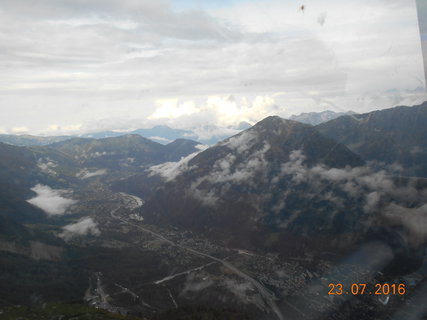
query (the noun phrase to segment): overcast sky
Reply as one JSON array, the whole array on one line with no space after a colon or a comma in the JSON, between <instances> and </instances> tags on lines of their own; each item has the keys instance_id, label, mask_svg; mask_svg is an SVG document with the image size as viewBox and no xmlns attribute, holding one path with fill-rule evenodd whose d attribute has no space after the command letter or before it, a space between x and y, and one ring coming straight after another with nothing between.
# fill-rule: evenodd
<instances>
[{"instance_id":1,"label":"overcast sky","mask_svg":"<svg viewBox=\"0 0 427 320\"><path fill-rule=\"evenodd\" d=\"M221 0L0 0L0 132L44 134L87 132L108 129L134 129L163 123L178 128L188 128L200 125L232 126L242 121L255 122L273 113L284 117L303 112L330 110L363 112L400 105L412 105L426 100L423 61L415 0L283 0L277 1Z\"/></svg>"}]
</instances>

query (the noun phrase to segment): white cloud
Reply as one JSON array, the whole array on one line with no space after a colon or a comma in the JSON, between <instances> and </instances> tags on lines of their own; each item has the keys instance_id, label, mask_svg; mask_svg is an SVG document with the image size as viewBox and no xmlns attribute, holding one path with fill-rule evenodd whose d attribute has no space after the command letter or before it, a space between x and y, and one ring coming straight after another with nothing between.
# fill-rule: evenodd
<instances>
[{"instance_id":1,"label":"white cloud","mask_svg":"<svg viewBox=\"0 0 427 320\"><path fill-rule=\"evenodd\" d=\"M300 183L306 179L307 173L307 169L303 164L306 158L302 151L300 150L295 150L293 151L292 151L289 157L289 161L283 164L282 165L282 169L281 167L282 174L288 174L292 175L292 180L298 183Z\"/></svg>"},{"instance_id":2,"label":"white cloud","mask_svg":"<svg viewBox=\"0 0 427 320\"><path fill-rule=\"evenodd\" d=\"M314 187L318 195L332 183L352 197L365 202L363 209L369 216L375 214L386 225L404 227L406 231L405 235L412 245L418 245L427 238L427 191L420 190L416 179L398 183L383 170L376 172L368 166L359 167L331 168L321 165L309 167L304 163L305 157L301 150L296 150L291 153L289 161L282 165L283 178L288 179L289 177L296 183L306 183ZM395 169L397 165L392 165L391 170Z\"/></svg>"},{"instance_id":3,"label":"white cloud","mask_svg":"<svg viewBox=\"0 0 427 320\"><path fill-rule=\"evenodd\" d=\"M358 167L333 168L320 164L311 167L307 165L303 150L295 150L290 153L289 160L281 165L281 170L278 174L266 159L266 155L270 149L270 145L266 142L261 150L253 150L253 137L245 132L214 147L218 148L228 148L230 152L216 160L207 172L191 183L187 190L188 194L207 206L216 207L228 194L231 187L237 185L241 187L266 186L260 199L261 203L255 202L255 206L262 208L262 201L271 201L274 194L278 196L272 209L274 213L279 213L285 208L287 199L295 188L304 187L303 195L307 201L325 200L333 204L335 209L329 212L332 221L334 215L347 210L349 205L354 205L354 201L361 204L364 213L363 222L367 228L373 223L379 223L384 226L400 226L404 231L404 235L412 245L416 246L427 238L427 191L420 190L416 180L409 180L405 183L396 181L390 174L400 170L399 164L390 165L386 170L377 171L373 168L378 166L374 163ZM150 168L153 174L160 174L168 181L175 179L179 174L196 169L189 166L188 161L195 156L193 155L176 163L168 163ZM285 227L298 216L298 209L281 225ZM287 186L281 195L277 195L277 187L279 183ZM269 174L274 172L273 177Z\"/></svg>"},{"instance_id":4,"label":"white cloud","mask_svg":"<svg viewBox=\"0 0 427 320\"><path fill-rule=\"evenodd\" d=\"M188 164L191 159L192 159L198 154L209 147L205 145L197 145L196 148L200 150L185 157L182 157L179 161L175 162L168 162L153 166L152 166L147 170L150 172L150 176L156 175L160 175L165 181L171 181L175 179L179 175L183 173L191 168Z\"/></svg>"},{"instance_id":5,"label":"white cloud","mask_svg":"<svg viewBox=\"0 0 427 320\"><path fill-rule=\"evenodd\" d=\"M56 175L57 174L55 170L54 169L59 165L48 157L46 158L39 158L37 161L37 166L44 172L52 175Z\"/></svg>"},{"instance_id":6,"label":"white cloud","mask_svg":"<svg viewBox=\"0 0 427 320\"><path fill-rule=\"evenodd\" d=\"M19 134L28 133L29 129L25 126L21 126L19 127L15 127L10 129L11 132L15 134Z\"/></svg>"},{"instance_id":7,"label":"white cloud","mask_svg":"<svg viewBox=\"0 0 427 320\"><path fill-rule=\"evenodd\" d=\"M186 126L196 126L202 124L213 124L224 127L232 125L237 125L243 121L251 123L257 122L267 116L276 114L278 109L273 96L255 96L251 102L244 96L239 98L232 96L210 96L204 101L179 101L179 99L170 99L157 102L158 107L148 119L165 119L169 125L176 126L181 122L185 122Z\"/></svg>"},{"instance_id":8,"label":"white cloud","mask_svg":"<svg viewBox=\"0 0 427 320\"><path fill-rule=\"evenodd\" d=\"M184 115L189 115L200 111L197 109L193 101L185 101L179 104L178 103L178 99L168 99L166 100L161 100L157 101L157 105L159 105L155 112L148 119L160 119L158 118L174 119Z\"/></svg>"},{"instance_id":9,"label":"white cloud","mask_svg":"<svg viewBox=\"0 0 427 320\"><path fill-rule=\"evenodd\" d=\"M231 184L236 184L250 186L255 186L261 180L265 180L265 175L267 171L268 165L264 155L271 149L269 143L264 143L263 148L254 152L247 154L243 160L236 162L237 158L233 153L229 153L224 157L216 161L209 172L191 184L189 195L197 199L204 204L208 206L215 206L228 191ZM248 149L240 150L235 149L234 152L239 152L249 151ZM202 186L207 182L208 188ZM229 146L226 142L225 146Z\"/></svg>"},{"instance_id":10,"label":"white cloud","mask_svg":"<svg viewBox=\"0 0 427 320\"><path fill-rule=\"evenodd\" d=\"M100 231L96 222L94 222L92 218L88 217L83 217L85 218L81 218L78 222L64 226L63 231L59 236L65 240L69 240L75 237L83 236L88 235L99 236L101 232Z\"/></svg>"},{"instance_id":11,"label":"white cloud","mask_svg":"<svg viewBox=\"0 0 427 320\"><path fill-rule=\"evenodd\" d=\"M195 148L201 151L203 151L207 149L208 147L209 149L209 145L200 144L196 144L198 145L195 145Z\"/></svg>"},{"instance_id":12,"label":"white cloud","mask_svg":"<svg viewBox=\"0 0 427 320\"><path fill-rule=\"evenodd\" d=\"M173 141L171 140L163 137L157 136L151 136L147 138L151 140L156 140L161 141L165 143L169 143Z\"/></svg>"},{"instance_id":13,"label":"white cloud","mask_svg":"<svg viewBox=\"0 0 427 320\"><path fill-rule=\"evenodd\" d=\"M81 179L87 179L96 176L98 176L106 174L107 170L105 169L101 169L94 171L90 171L86 168L81 170L75 176Z\"/></svg>"},{"instance_id":14,"label":"white cloud","mask_svg":"<svg viewBox=\"0 0 427 320\"><path fill-rule=\"evenodd\" d=\"M252 131L250 129L249 131L245 131L224 141L220 143L220 145L224 145L231 149L236 151L239 153L248 152L252 146L256 144L258 139L258 135Z\"/></svg>"},{"instance_id":15,"label":"white cloud","mask_svg":"<svg viewBox=\"0 0 427 320\"><path fill-rule=\"evenodd\" d=\"M210 183L241 182L250 184L255 182L251 180L258 173L263 171L267 164L264 155L270 148L269 144L265 142L262 149L254 152L250 152L250 148L256 143L256 136L250 131L244 131L244 132L221 143L217 146L225 146L234 152L240 153L245 153L247 156L244 161L236 166L234 164L236 157L234 154L230 153L225 157L215 162L211 170L208 174L192 184L191 188L193 195L199 195L199 198L210 198L204 193L196 188L204 181L209 181ZM149 167L150 175L160 175L167 181L171 181L181 174L194 168L189 165L189 161L195 157L199 153L209 147L205 145L198 145L197 147L200 151L194 153L184 157L179 162L169 162ZM210 204L215 201L209 201Z\"/></svg>"},{"instance_id":16,"label":"white cloud","mask_svg":"<svg viewBox=\"0 0 427 320\"><path fill-rule=\"evenodd\" d=\"M33 205L38 207L44 211L45 211L48 216L56 216L65 214L67 209L78 201L63 197L64 194L66 194L66 191L62 190L51 189L50 187L45 185L37 184L31 190L35 192L37 196L31 199L27 200L27 202Z\"/></svg>"}]
</instances>

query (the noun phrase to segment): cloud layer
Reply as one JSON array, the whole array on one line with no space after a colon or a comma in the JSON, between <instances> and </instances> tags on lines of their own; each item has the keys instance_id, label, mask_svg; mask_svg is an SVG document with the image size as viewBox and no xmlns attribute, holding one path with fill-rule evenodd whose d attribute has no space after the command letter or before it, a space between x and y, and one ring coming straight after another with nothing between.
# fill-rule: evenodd
<instances>
[{"instance_id":1,"label":"cloud layer","mask_svg":"<svg viewBox=\"0 0 427 320\"><path fill-rule=\"evenodd\" d=\"M344 194L337 194L325 193L326 200L334 202L339 209L346 200L346 196L364 203L363 209L369 218L375 220L382 225L390 227L402 227L405 232L404 236L410 244L415 246L420 244L427 239L427 189L419 188L417 179L411 179L405 182L398 182L399 172L395 176L390 173L394 170L399 170L399 166L394 165L389 168L389 173L383 170L375 171L368 166L349 168L330 168L320 164L309 168L304 162L306 157L301 150L294 150L290 156L290 160L282 165L281 179L290 179L297 184L309 184L312 190L316 190L316 195L321 195L331 184L344 192Z\"/></svg>"},{"instance_id":2,"label":"cloud layer","mask_svg":"<svg viewBox=\"0 0 427 320\"><path fill-rule=\"evenodd\" d=\"M3 0L0 15L0 35L4 45L0 47L0 90L2 131L20 133L42 132L54 134L99 130L101 122L109 125L101 129L121 129L166 123L180 127L193 126L197 123L225 126L241 121L255 121L272 114L287 116L305 111L344 110L352 109L359 112L402 104L415 104L426 98L425 92L413 89L425 87L419 34L415 4L403 0L345 1L331 0L307 3L303 14L299 4L274 0L264 1L240 1L233 6L204 6L166 0L116 1L57 1Z\"/></svg>"},{"instance_id":3,"label":"cloud layer","mask_svg":"<svg viewBox=\"0 0 427 320\"><path fill-rule=\"evenodd\" d=\"M186 171L190 168L188 164L190 160L194 158L198 154L209 147L205 145L195 145L200 150L185 157L182 157L179 161L175 162L168 162L153 166L152 166L147 170L150 172L150 176L157 175L161 176L166 182L172 181L179 175Z\"/></svg>"},{"instance_id":4,"label":"cloud layer","mask_svg":"<svg viewBox=\"0 0 427 320\"><path fill-rule=\"evenodd\" d=\"M92 218L88 217L83 217L78 222L64 226L63 231L59 236L65 240L69 240L76 237L79 237L88 235L99 236L101 232L98 227L98 224L94 222Z\"/></svg>"},{"instance_id":5,"label":"cloud layer","mask_svg":"<svg viewBox=\"0 0 427 320\"><path fill-rule=\"evenodd\" d=\"M49 186L38 184L30 189L35 192L37 196L31 199L27 200L27 202L43 210L49 216L57 216L64 215L69 207L78 202L75 200L63 197L66 192L63 190L56 190L49 187Z\"/></svg>"},{"instance_id":6,"label":"cloud layer","mask_svg":"<svg viewBox=\"0 0 427 320\"><path fill-rule=\"evenodd\" d=\"M191 182L186 188L186 194L208 207L219 209L224 202L228 205L242 195L234 190L245 190L244 194L251 196L244 199L246 205L253 204L259 211L260 217L271 213L271 219L277 219L277 224L286 229L302 212L313 216L326 214L329 218L322 220L333 222L336 215L346 216L351 223L355 223L367 230L373 226L391 228L399 231L409 245L417 247L427 239L427 189L420 187L418 179L405 179L400 176L401 167L396 164L387 167L387 171L373 169L379 165L372 163L357 167L333 168L320 163L312 166L307 165L305 156L302 150L295 150L291 152L287 161L282 163L269 162L266 158L271 146L264 141L261 148L254 150L253 146L258 145L257 137L247 131L215 146L217 153L223 155L206 168L196 168L196 164L189 166L188 162L194 155L180 162L161 165L151 169L152 174L159 174L167 181L172 181L185 172L194 172ZM354 218L348 215L349 208L354 214ZM178 180L179 189L182 181Z\"/></svg>"}]
</instances>

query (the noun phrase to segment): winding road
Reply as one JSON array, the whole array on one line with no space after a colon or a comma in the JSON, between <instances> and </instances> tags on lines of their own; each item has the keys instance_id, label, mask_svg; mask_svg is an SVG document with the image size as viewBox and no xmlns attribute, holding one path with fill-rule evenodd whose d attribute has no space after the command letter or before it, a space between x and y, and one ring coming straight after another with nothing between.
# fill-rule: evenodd
<instances>
[{"instance_id":1,"label":"winding road","mask_svg":"<svg viewBox=\"0 0 427 320\"><path fill-rule=\"evenodd\" d=\"M279 320L284 320L284 316L278 307L275 301L276 299L274 294L266 288L259 282L255 279L240 270L236 267L230 263L221 259L180 244L178 244L166 238L162 235L145 228L140 225L136 224L116 215L116 212L122 207L119 207L110 212L111 217L119 220L125 223L133 226L151 235L155 238L159 239L167 243L172 246L177 247L192 253L196 255L205 257L214 261L220 263L225 267L237 275L251 283L258 291L270 308L272 312L276 315Z\"/></svg>"}]
</instances>

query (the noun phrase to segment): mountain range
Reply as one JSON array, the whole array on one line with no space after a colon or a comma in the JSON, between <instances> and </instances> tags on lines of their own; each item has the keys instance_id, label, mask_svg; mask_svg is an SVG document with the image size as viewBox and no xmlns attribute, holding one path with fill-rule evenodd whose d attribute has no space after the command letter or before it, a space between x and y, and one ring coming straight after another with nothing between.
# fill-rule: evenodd
<instances>
[{"instance_id":1,"label":"mountain range","mask_svg":"<svg viewBox=\"0 0 427 320\"><path fill-rule=\"evenodd\" d=\"M426 140L427 128L425 124L427 120L427 102L420 105L411 107L404 106L362 114L358 114L343 116L325 123L321 124L316 127L319 132L328 137L334 138L368 161L376 161L388 165L396 164L401 166L402 174L412 176L427 177L427 145Z\"/></svg>"},{"instance_id":2,"label":"mountain range","mask_svg":"<svg viewBox=\"0 0 427 320\"><path fill-rule=\"evenodd\" d=\"M152 141L165 145L179 139L189 139L196 140L202 143L211 145L226 138L231 134L234 134L250 127L247 122L242 122L234 127L221 128L214 126L199 126L191 130L175 129L164 125L160 126L156 126L146 129L140 129L128 131L103 131L83 134L79 135L61 136L46 136L24 135L20 135L0 134L0 142L18 146L41 146L76 138L91 138L96 139L109 138L130 135L138 135L149 139Z\"/></svg>"},{"instance_id":3,"label":"mountain range","mask_svg":"<svg viewBox=\"0 0 427 320\"><path fill-rule=\"evenodd\" d=\"M398 309L413 305L409 296L391 297L387 306L377 296L333 297L327 294L329 282L336 281L405 283L414 295L422 291L427 272L425 261L427 203L426 162L426 133L427 102L419 106L394 108L363 114L345 115L315 126L274 116L266 118L249 128L243 123L241 132L209 146L203 146L195 141L180 138L164 145L137 134L89 137L73 137L62 141L53 139L46 145L18 146L0 143L0 305L9 307L17 304L42 307L47 302L64 303L77 302L118 313L128 313L150 319L174 317L182 313L189 319L200 311L207 316L237 319L326 319L333 312L336 319L348 319L354 316L365 319L390 319Z\"/></svg>"},{"instance_id":4,"label":"mountain range","mask_svg":"<svg viewBox=\"0 0 427 320\"><path fill-rule=\"evenodd\" d=\"M232 126L225 129L214 126L203 125L196 128L186 130L182 129L171 128L165 125L160 125L149 128L145 128L127 131L102 131L69 136L48 136L22 135L0 134L0 142L20 146L46 145L78 137L83 138L90 138L97 139L117 137L125 135L139 135L162 144L167 144L178 139L187 139L196 140L204 144L212 145L227 138L231 135L252 127L248 122L241 122L236 126ZM304 113L297 116L293 115L290 119L309 124L315 125L338 117L342 115L353 114L351 111L338 113L331 111Z\"/></svg>"},{"instance_id":5,"label":"mountain range","mask_svg":"<svg viewBox=\"0 0 427 320\"><path fill-rule=\"evenodd\" d=\"M346 115L351 115L356 114L356 113L352 111L342 112L336 112L329 110L328 110L320 112L316 112L302 113L298 115L292 115L289 119L304 123L313 125L317 125L337 118Z\"/></svg>"},{"instance_id":6,"label":"mountain range","mask_svg":"<svg viewBox=\"0 0 427 320\"><path fill-rule=\"evenodd\" d=\"M46 145L78 137L83 138L89 138L98 139L116 137L127 135L139 135L162 144L167 144L178 139L187 139L196 140L205 144L212 145L227 138L232 134L235 134L243 130L247 129L252 126L246 122L241 122L238 126L230 127L225 131L214 126L200 126L192 130L188 130L171 128L165 125L160 125L149 128L145 128L127 131L104 131L87 133L76 136L48 136L20 135L0 134L0 142L20 146ZM336 112L328 110L320 112L303 113L299 115L292 115L289 119L308 124L315 125L337 118L343 115L350 115L355 113L351 111L345 112ZM204 132L201 136L199 132Z\"/></svg>"},{"instance_id":7,"label":"mountain range","mask_svg":"<svg viewBox=\"0 0 427 320\"><path fill-rule=\"evenodd\" d=\"M295 235L319 234L324 231L337 237L340 232L348 232L347 228L363 217L362 212L357 212L356 202L344 197L336 198L341 191L336 185L326 185L320 189L315 180L311 183L308 171L315 167L326 171L332 169L350 171L355 167L364 165L364 161L344 146L319 134L313 127L290 120L285 120L278 117L268 117L251 128L216 145L198 154L186 162L169 171L169 164L151 167L152 174L159 174L168 182L159 192L142 207L142 214L149 222L173 224L184 229L191 229L208 234L230 245L254 247L268 246L277 248L279 243L283 242L281 231L286 235L290 232ZM351 213L339 210L338 201L344 207L354 207ZM270 239L273 231L275 236L274 241Z\"/></svg>"}]
</instances>

